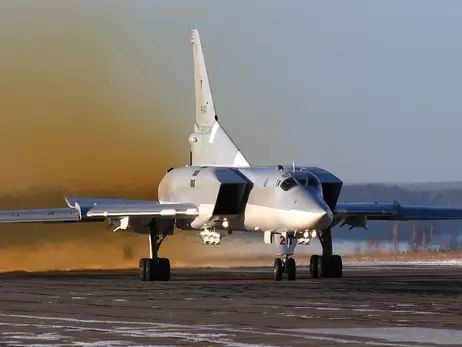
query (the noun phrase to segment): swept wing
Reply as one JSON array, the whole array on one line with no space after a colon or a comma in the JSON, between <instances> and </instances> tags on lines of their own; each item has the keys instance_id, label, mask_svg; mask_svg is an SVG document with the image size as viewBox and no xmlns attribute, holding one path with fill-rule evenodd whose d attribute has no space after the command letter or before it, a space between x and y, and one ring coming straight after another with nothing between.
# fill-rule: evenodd
<instances>
[{"instance_id":1,"label":"swept wing","mask_svg":"<svg viewBox=\"0 0 462 347\"><path fill-rule=\"evenodd\" d=\"M402 205L395 201L392 203L358 203L354 202L348 203L337 203L334 213L335 219L344 225L347 224L353 227L365 227L366 221L371 220L407 221L412 220L451 220L462 219L462 208L454 208L430 206L406 205Z\"/></svg>"},{"instance_id":2,"label":"swept wing","mask_svg":"<svg viewBox=\"0 0 462 347\"><path fill-rule=\"evenodd\" d=\"M86 198L70 198L65 198L68 208L35 209L29 210L12 210L0 211L0 223L55 223L78 222L99 222L111 217L148 217L181 219L194 217L198 215L198 208L196 204L192 203L162 203L152 200L134 200L112 199Z\"/></svg>"}]
</instances>

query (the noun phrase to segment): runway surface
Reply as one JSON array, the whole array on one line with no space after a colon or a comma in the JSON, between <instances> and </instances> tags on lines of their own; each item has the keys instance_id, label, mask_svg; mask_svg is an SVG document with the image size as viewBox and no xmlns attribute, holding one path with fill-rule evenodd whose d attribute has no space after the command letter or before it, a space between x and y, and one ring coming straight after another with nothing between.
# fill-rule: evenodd
<instances>
[{"instance_id":1,"label":"runway surface","mask_svg":"<svg viewBox=\"0 0 462 347\"><path fill-rule=\"evenodd\" d=\"M462 268L453 266L345 266L344 279L309 279L307 267L299 267L297 282L273 282L271 268L209 269L173 269L171 282L139 282L137 271L82 271L47 273L12 273L0 274L0 346L42 346L51 345L74 346L229 346L238 347L261 346L441 346L462 346Z\"/></svg>"}]
</instances>

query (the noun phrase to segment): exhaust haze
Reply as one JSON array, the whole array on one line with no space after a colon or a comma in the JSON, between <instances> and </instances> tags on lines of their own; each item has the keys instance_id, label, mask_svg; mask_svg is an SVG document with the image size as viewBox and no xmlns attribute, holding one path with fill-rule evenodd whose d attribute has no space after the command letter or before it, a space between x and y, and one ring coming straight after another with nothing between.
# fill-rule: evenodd
<instances>
[{"instance_id":1,"label":"exhaust haze","mask_svg":"<svg viewBox=\"0 0 462 347\"><path fill-rule=\"evenodd\" d=\"M194 115L194 98L191 48L188 41L188 26L182 25L172 33L156 21L157 29L142 25L139 6L120 2L97 3L45 1L19 1L0 4L0 101L2 117L0 143L2 166L0 173L0 209L14 209L66 207L63 196L106 197L136 199L157 199L157 186L167 168L187 164L189 147L187 140ZM29 271L132 268L137 267L139 258L149 256L147 235L108 232L104 223L79 224L0 224L0 271ZM173 266L249 265L249 259L257 246L239 238L230 238L220 247L204 247L195 231L178 233L163 242L160 255L170 258ZM151 2L148 10L156 17L162 17Z\"/></svg>"},{"instance_id":2,"label":"exhaust haze","mask_svg":"<svg viewBox=\"0 0 462 347\"><path fill-rule=\"evenodd\" d=\"M0 143L2 166L0 173L0 208L7 209L65 207L63 195L155 199L157 194L157 184L167 168L187 164L187 140L176 143L171 140L188 137L176 124L172 114L191 109L192 99L178 99L178 94L174 93L176 81L168 78L168 71L163 64L163 56L137 37L137 30L119 24L124 15L130 16L121 6L82 8L69 2L12 2L0 4L0 72L0 101L2 117ZM0 270L38 270L84 268L115 268L136 266L139 257L149 255L146 236L108 233L104 224L87 224L81 225L0 225ZM173 240L166 244L165 250L186 246Z\"/></svg>"}]
</instances>

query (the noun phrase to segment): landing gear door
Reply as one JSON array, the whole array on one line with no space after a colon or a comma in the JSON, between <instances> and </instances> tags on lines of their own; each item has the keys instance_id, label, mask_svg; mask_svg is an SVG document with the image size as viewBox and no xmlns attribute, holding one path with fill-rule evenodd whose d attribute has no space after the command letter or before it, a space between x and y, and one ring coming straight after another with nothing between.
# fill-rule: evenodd
<instances>
[{"instance_id":1,"label":"landing gear door","mask_svg":"<svg viewBox=\"0 0 462 347\"><path fill-rule=\"evenodd\" d=\"M289 233L283 232L285 233L278 234L274 234L274 241L276 244L278 248L278 254L281 255L285 255L289 256L293 255L298 241L296 237L292 237L287 234Z\"/></svg>"},{"instance_id":2,"label":"landing gear door","mask_svg":"<svg viewBox=\"0 0 462 347\"><path fill-rule=\"evenodd\" d=\"M285 255L290 256L294 254L295 248L298 242L297 238L289 236L286 232L282 233L276 233L268 231L264 233L264 244L275 244L278 250L278 255Z\"/></svg>"}]
</instances>

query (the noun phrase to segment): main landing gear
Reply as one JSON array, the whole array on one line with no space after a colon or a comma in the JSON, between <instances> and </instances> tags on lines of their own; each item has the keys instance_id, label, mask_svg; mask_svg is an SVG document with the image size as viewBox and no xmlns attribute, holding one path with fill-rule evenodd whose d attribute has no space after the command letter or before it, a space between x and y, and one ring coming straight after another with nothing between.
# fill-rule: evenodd
<instances>
[{"instance_id":1,"label":"main landing gear","mask_svg":"<svg viewBox=\"0 0 462 347\"><path fill-rule=\"evenodd\" d=\"M170 263L169 259L165 258L149 259L151 258L144 258L140 260L139 264L140 276L140 281L170 281Z\"/></svg>"},{"instance_id":2,"label":"main landing gear","mask_svg":"<svg viewBox=\"0 0 462 347\"><path fill-rule=\"evenodd\" d=\"M331 229L329 228L321 231L318 236L322 246L322 256L316 255L312 255L310 261L310 272L312 278L342 278L343 265L341 256L332 254L332 244ZM283 256L283 259L277 257L274 261L274 279L277 281L281 281L284 273L287 274L287 279L290 281L296 280L296 263L294 259L290 257L294 254L295 248L298 242L296 237L287 233L281 233L278 240L279 254ZM270 235L271 239L265 240L265 243L272 243L274 241Z\"/></svg>"},{"instance_id":3,"label":"main landing gear","mask_svg":"<svg viewBox=\"0 0 462 347\"><path fill-rule=\"evenodd\" d=\"M333 255L330 257L316 255L312 255L310 259L310 271L312 278L338 278L342 277L342 258L338 255Z\"/></svg>"},{"instance_id":4,"label":"main landing gear","mask_svg":"<svg viewBox=\"0 0 462 347\"><path fill-rule=\"evenodd\" d=\"M140 259L139 266L140 281L170 281L170 259L158 257L158 252L161 245L166 236L171 232L169 226L165 220L153 220L150 226L149 232L150 252L151 257ZM173 230L173 223L172 228Z\"/></svg>"},{"instance_id":5,"label":"main landing gear","mask_svg":"<svg viewBox=\"0 0 462 347\"><path fill-rule=\"evenodd\" d=\"M343 265L341 256L332 254L332 245L331 228L325 229L320 233L319 238L321 242L323 252L322 256L316 255L312 255L310 259L310 271L312 278L341 278L343 270Z\"/></svg>"}]
</instances>

